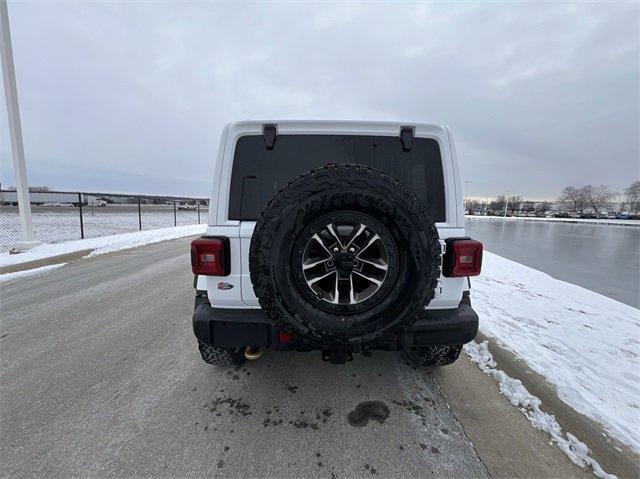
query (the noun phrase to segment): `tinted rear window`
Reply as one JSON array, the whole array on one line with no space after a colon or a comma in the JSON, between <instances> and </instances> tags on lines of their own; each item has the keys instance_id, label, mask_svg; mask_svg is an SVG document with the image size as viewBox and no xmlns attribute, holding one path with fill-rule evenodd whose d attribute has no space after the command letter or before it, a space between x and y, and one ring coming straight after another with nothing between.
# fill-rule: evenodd
<instances>
[{"instance_id":1,"label":"tinted rear window","mask_svg":"<svg viewBox=\"0 0 640 479\"><path fill-rule=\"evenodd\" d=\"M435 221L445 221L445 205L443 171L439 144L433 139L415 138L411 152L403 151L399 137L349 135L278 135L273 150L267 150L262 135L242 136L237 143L234 158L230 194L229 220L255 220L271 198L293 178L312 169L330 164L343 163L360 164L380 169L413 189L426 205Z\"/></svg>"}]
</instances>

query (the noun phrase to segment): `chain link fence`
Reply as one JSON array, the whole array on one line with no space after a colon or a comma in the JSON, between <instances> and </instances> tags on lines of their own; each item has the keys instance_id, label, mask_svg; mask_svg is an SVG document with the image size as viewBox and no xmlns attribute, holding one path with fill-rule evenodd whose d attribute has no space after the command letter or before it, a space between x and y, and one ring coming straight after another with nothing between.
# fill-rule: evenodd
<instances>
[{"instance_id":1,"label":"chain link fence","mask_svg":"<svg viewBox=\"0 0 640 479\"><path fill-rule=\"evenodd\" d=\"M100 193L43 191L29 193L33 220L34 239L49 243L53 243L78 239L99 237L120 233L202 223L206 223L208 212L208 200L203 198L175 197ZM0 252L9 251L21 238L21 225L18 207L18 197L15 191L0 190Z\"/></svg>"}]
</instances>

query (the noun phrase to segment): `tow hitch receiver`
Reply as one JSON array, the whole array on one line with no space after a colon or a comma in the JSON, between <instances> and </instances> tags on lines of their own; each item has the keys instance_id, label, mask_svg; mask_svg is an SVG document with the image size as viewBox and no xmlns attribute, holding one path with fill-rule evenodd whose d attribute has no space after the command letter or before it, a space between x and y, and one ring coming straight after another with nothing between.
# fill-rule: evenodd
<instances>
[{"instance_id":1,"label":"tow hitch receiver","mask_svg":"<svg viewBox=\"0 0 640 479\"><path fill-rule=\"evenodd\" d=\"M329 362L332 364L344 364L348 361L353 361L353 354L349 351L331 350L326 351L322 351L322 360Z\"/></svg>"}]
</instances>

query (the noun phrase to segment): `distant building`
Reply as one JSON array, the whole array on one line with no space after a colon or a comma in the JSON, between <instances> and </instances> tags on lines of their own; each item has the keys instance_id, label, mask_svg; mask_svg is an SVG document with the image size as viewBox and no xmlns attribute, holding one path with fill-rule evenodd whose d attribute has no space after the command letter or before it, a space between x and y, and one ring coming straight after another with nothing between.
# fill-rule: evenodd
<instances>
[{"instance_id":1,"label":"distant building","mask_svg":"<svg viewBox=\"0 0 640 479\"><path fill-rule=\"evenodd\" d=\"M60 193L38 192L29 192L30 203L33 205L42 205L48 203L73 204L78 205L78 195L73 193ZM18 196L16 191L0 191L0 205L11 205L18 206Z\"/></svg>"}]
</instances>

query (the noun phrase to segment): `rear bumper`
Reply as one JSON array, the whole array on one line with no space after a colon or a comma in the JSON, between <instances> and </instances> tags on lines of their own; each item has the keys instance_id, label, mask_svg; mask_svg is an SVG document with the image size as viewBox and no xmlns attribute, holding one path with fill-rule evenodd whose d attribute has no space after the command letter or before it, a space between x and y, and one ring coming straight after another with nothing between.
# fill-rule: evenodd
<instances>
[{"instance_id":1,"label":"rear bumper","mask_svg":"<svg viewBox=\"0 0 640 479\"><path fill-rule=\"evenodd\" d=\"M212 308L206 297L198 297L196 301L196 305L193 317L193 329L196 337L202 342L219 348L234 348L251 346L282 350L308 351L325 349L320 345L314 344L304 337L293 337L290 341L284 342L279 341L279 333L272 321L261 309L232 309ZM478 330L478 316L472 308L467 295L456 309L427 311L428 316L417 321L401 335L390 335L373 343L354 345L352 350L371 349L393 350L433 344L463 344L473 340Z\"/></svg>"}]
</instances>

